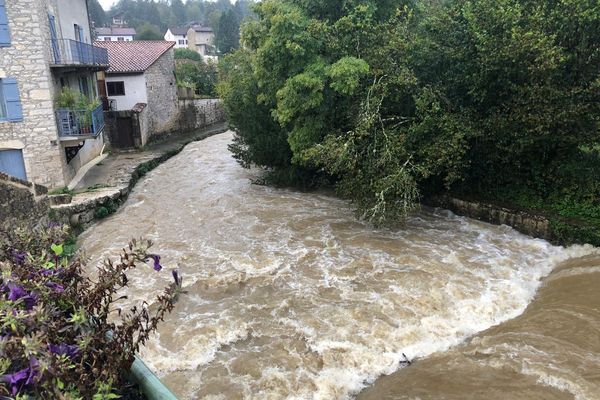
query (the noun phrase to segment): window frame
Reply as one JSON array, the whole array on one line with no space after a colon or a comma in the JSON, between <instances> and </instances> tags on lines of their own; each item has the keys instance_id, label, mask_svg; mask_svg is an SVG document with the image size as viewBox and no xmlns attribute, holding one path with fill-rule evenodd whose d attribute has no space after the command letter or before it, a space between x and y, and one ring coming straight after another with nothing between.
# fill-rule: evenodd
<instances>
[{"instance_id":1,"label":"window frame","mask_svg":"<svg viewBox=\"0 0 600 400\"><path fill-rule=\"evenodd\" d=\"M124 96L126 95L125 86L125 82L123 81L107 81L106 84L107 96L110 97ZM119 84L121 85L122 89L123 90L117 90Z\"/></svg>"},{"instance_id":2,"label":"window frame","mask_svg":"<svg viewBox=\"0 0 600 400\"><path fill-rule=\"evenodd\" d=\"M8 111L6 105L6 101L4 95L3 83L3 79L1 77L0 79L0 121L8 121Z\"/></svg>"}]
</instances>

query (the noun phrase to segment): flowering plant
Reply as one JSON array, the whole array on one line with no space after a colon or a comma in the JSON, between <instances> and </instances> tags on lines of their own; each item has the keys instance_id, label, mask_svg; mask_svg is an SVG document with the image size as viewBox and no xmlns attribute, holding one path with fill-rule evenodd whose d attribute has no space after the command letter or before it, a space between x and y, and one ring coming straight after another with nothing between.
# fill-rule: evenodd
<instances>
[{"instance_id":1,"label":"flowering plant","mask_svg":"<svg viewBox=\"0 0 600 400\"><path fill-rule=\"evenodd\" d=\"M148 253L151 241L133 241L122 251L119 262L106 261L98 270L97 278L92 279L84 273L82 259L65 257L62 244L68 232L65 228L56 225L41 229L15 229L0 233L0 398L110 399L119 397L127 385L126 377L136 353L166 314L173 309L175 299L180 292L181 278L173 271L174 282L157 297L151 314L146 303L123 313L114 303L124 298L118 291L128 284L126 272L140 263L150 262L158 272L162 267L159 256Z\"/></svg>"}]
</instances>

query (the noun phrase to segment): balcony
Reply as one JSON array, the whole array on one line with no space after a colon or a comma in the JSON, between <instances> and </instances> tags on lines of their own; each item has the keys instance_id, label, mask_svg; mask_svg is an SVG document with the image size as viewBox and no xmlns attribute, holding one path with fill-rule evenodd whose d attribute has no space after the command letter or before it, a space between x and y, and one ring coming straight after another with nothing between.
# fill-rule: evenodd
<instances>
[{"instance_id":1,"label":"balcony","mask_svg":"<svg viewBox=\"0 0 600 400\"><path fill-rule=\"evenodd\" d=\"M102 131L105 125L103 109L101 104L92 110L82 110L60 109L56 110L56 114L59 136L61 141L75 140L79 140L97 137Z\"/></svg>"},{"instance_id":2,"label":"balcony","mask_svg":"<svg viewBox=\"0 0 600 400\"><path fill-rule=\"evenodd\" d=\"M108 68L109 64L107 49L102 48L70 39L51 39L52 59L50 64L54 67L92 67L100 70Z\"/></svg>"}]
</instances>

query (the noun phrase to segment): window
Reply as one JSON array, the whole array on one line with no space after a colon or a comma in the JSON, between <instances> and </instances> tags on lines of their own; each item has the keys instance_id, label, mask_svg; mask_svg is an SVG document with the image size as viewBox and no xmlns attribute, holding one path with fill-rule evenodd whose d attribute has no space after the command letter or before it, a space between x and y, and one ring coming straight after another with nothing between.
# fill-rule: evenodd
<instances>
[{"instance_id":1,"label":"window","mask_svg":"<svg viewBox=\"0 0 600 400\"><path fill-rule=\"evenodd\" d=\"M89 99L91 98L90 94L88 78L84 76L80 76L79 79L79 85L80 91L83 95Z\"/></svg>"},{"instance_id":2,"label":"window","mask_svg":"<svg viewBox=\"0 0 600 400\"><path fill-rule=\"evenodd\" d=\"M124 41L125 40L124 37L119 37L118 36L117 41Z\"/></svg>"},{"instance_id":3,"label":"window","mask_svg":"<svg viewBox=\"0 0 600 400\"><path fill-rule=\"evenodd\" d=\"M10 35L7 15L6 11L5 0L0 0L0 47L10 46L11 42L10 39Z\"/></svg>"},{"instance_id":4,"label":"window","mask_svg":"<svg viewBox=\"0 0 600 400\"><path fill-rule=\"evenodd\" d=\"M125 91L124 82L122 81L117 81L115 82L108 82L106 83L107 89L107 95L110 96L123 96L125 95Z\"/></svg>"},{"instance_id":5,"label":"window","mask_svg":"<svg viewBox=\"0 0 600 400\"><path fill-rule=\"evenodd\" d=\"M22 109L17 81L13 78L4 78L0 80L0 120L15 122L21 121L23 120Z\"/></svg>"},{"instance_id":6,"label":"window","mask_svg":"<svg viewBox=\"0 0 600 400\"><path fill-rule=\"evenodd\" d=\"M103 40L106 41L111 41L111 38L109 37L104 37Z\"/></svg>"},{"instance_id":7,"label":"window","mask_svg":"<svg viewBox=\"0 0 600 400\"><path fill-rule=\"evenodd\" d=\"M179 41L178 39L178 44L180 45L184 45L185 44L185 40L180 39Z\"/></svg>"}]
</instances>

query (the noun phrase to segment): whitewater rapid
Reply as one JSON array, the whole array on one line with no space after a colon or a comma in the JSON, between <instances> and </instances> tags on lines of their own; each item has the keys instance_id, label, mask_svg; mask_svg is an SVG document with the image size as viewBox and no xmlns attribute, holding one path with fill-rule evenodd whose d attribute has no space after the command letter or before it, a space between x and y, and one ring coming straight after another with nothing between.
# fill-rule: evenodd
<instances>
[{"instance_id":1,"label":"whitewater rapid","mask_svg":"<svg viewBox=\"0 0 600 400\"><path fill-rule=\"evenodd\" d=\"M561 248L520 234L507 226L494 226L454 215L446 211L426 209L409 218L406 227L398 230L376 229L357 220L349 203L325 194L299 192L251 184L260 172L241 169L227 151L232 135L230 131L187 146L183 152L150 173L135 189L121 211L85 232L80 243L94 264L107 257L114 257L131 237L152 238L166 268L178 268L184 278L185 294L140 355L181 399L350 399L381 376L393 373L403 366L404 354L410 359L419 359L453 348L475 334L520 315L531 302L541 282L559 263L592 250L588 247ZM138 301L160 292L168 282L169 274L157 274L147 269L138 269L130 275L129 301Z\"/></svg>"}]
</instances>

